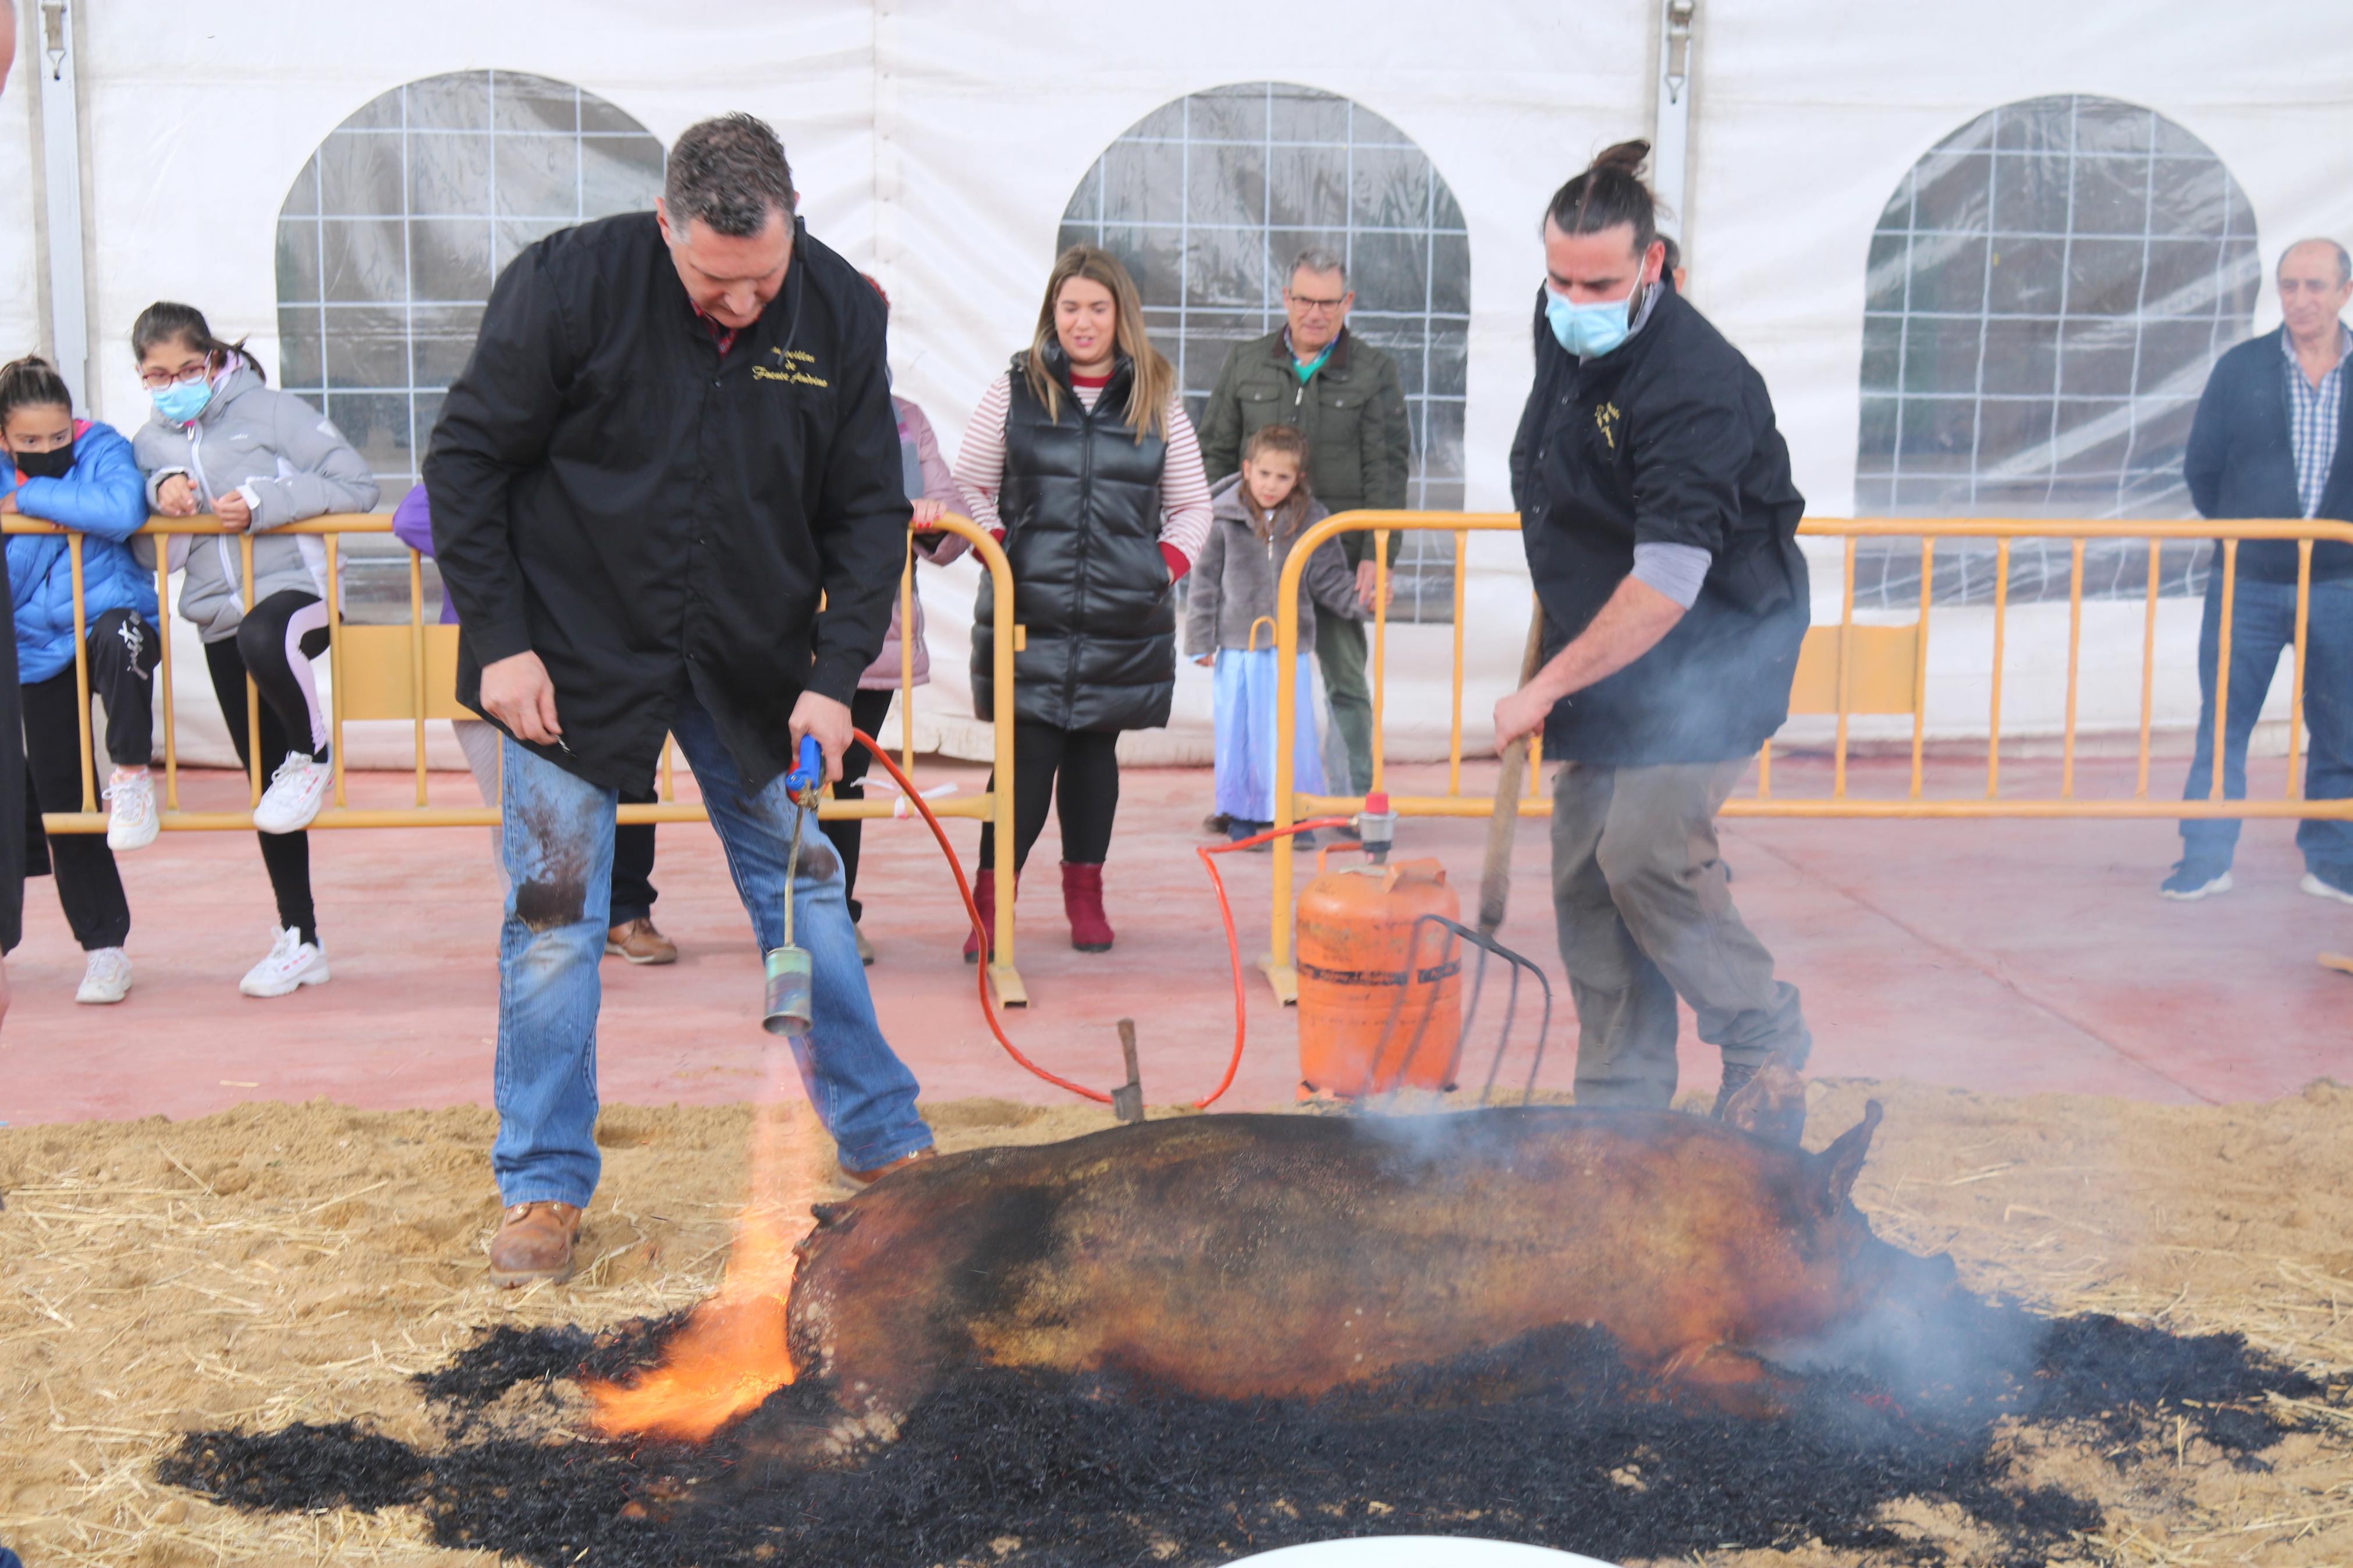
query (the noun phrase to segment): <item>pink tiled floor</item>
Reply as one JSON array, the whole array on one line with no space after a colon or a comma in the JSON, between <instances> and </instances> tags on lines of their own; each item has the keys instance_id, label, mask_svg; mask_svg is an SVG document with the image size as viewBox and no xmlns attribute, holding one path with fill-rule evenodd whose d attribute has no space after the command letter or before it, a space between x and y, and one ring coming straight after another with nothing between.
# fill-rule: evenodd
<instances>
[{"instance_id":1,"label":"pink tiled floor","mask_svg":"<svg viewBox=\"0 0 2353 1568\"><path fill-rule=\"evenodd\" d=\"M2171 1100L2263 1099L2325 1075L2353 1076L2353 979L2316 966L2319 950L2353 951L2353 908L2298 895L2292 824L2251 825L2238 861L2239 892L2196 905L2166 904L2154 892L2177 850L2170 823L1780 821L1728 822L1724 836L1742 910L1805 994L1820 1073L1899 1077L2010 1093L2063 1089ZM269 1003L239 997L235 981L263 952L271 907L257 851L245 834L171 834L123 863L134 910L132 997L108 1010L71 1003L80 963L46 881L27 885L27 939L8 964L15 1000L0 1030L0 1122L200 1114L243 1100L327 1098L369 1109L488 1100L493 1048L498 886L484 829L321 832L312 851L332 984ZM1107 884L1119 948L1101 957L1073 952L1060 917L1050 826L1025 892L1018 962L1034 1004L1007 1025L1026 1052L1061 1073L1107 1089L1120 1074L1114 1020L1137 1018L1148 1099L1198 1098L1217 1081L1234 1037L1228 955L1196 847L1211 791L1205 771L1131 770ZM713 837L700 825L661 829L657 918L685 955L676 967L636 970L608 960L600 1048L604 1096L614 1102L721 1101L746 1097L761 1079L760 970ZM981 1023L944 870L920 822L871 827L863 896L880 962L871 973L884 1026L933 1097L1060 1098L1007 1060ZM1227 1107L1286 1101L1295 1080L1295 1025L1248 969L1249 1050ZM1545 894L1546 836L1535 821L1522 826L1512 916L1502 934L1560 980ZM1402 851L1441 857L1474 902L1482 823L1408 823ZM1266 944L1266 857L1226 856L1247 962ZM1574 1046L1565 999L1541 1081L1567 1088ZM405 804L406 776L353 775L353 804ZM237 780L191 774L185 804L229 805ZM1820 789L1818 767L1777 761L1778 791ZM2085 764L2084 794L2124 794L2128 773ZM1711 1084L1715 1072L1685 1028L1686 1081ZM1442 770L1399 769L1395 788L1442 785ZM469 780L436 776L437 800L470 802ZM1863 764L1856 788L1883 794L1893 776ZM2006 768L2007 787L2034 789L2037 763ZM952 764L928 772L974 786L979 770ZM950 832L968 862L977 828L959 823ZM1492 1011L1472 1052L1492 1049Z\"/></svg>"}]
</instances>

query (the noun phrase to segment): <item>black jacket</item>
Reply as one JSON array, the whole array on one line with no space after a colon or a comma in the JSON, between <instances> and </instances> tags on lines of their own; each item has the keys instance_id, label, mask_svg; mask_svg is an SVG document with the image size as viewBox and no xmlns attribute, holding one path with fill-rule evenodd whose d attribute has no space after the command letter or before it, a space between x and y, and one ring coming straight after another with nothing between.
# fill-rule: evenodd
<instances>
[{"instance_id":1,"label":"black jacket","mask_svg":"<svg viewBox=\"0 0 2353 1568\"><path fill-rule=\"evenodd\" d=\"M2290 430L2284 327L2236 346L2216 362L2197 408L2184 458L2184 479L2200 514L2210 519L2294 519L2303 516ZM2353 395L2340 398L2338 442L2316 515L2325 519L2353 520ZM2297 578L2297 545L2291 541L2252 541L2240 544L2237 572L2262 581L2292 583ZM2316 580L2353 577L2353 546L2321 542L2313 552L2312 576Z\"/></svg>"},{"instance_id":2,"label":"black jacket","mask_svg":"<svg viewBox=\"0 0 2353 1568\"><path fill-rule=\"evenodd\" d=\"M1139 442L1125 416L1133 363L1124 356L1091 413L1081 406L1070 387L1068 365L1058 346L1049 345L1047 368L1063 388L1052 417L1029 389L1024 354L1013 360L999 510L1026 647L1015 656L1015 718L1066 729L1115 731L1166 725L1174 696L1176 625L1168 568L1159 547L1165 440L1148 434ZM995 719L993 585L985 573L976 605L971 662L976 716Z\"/></svg>"},{"instance_id":3,"label":"black jacket","mask_svg":"<svg viewBox=\"0 0 2353 1568\"><path fill-rule=\"evenodd\" d=\"M886 374L881 299L847 262L797 226L791 264L781 293L723 357L691 304L651 214L628 214L559 232L523 250L497 279L470 363L449 391L424 466L438 565L461 622L459 699L478 710L480 666L527 649L543 658L554 683L563 747L533 749L587 780L624 790L648 786L678 700L690 689L708 710L748 786L758 788L789 766L788 714L804 688L847 702L884 637L910 515Z\"/></svg>"},{"instance_id":4,"label":"black jacket","mask_svg":"<svg viewBox=\"0 0 2353 1568\"><path fill-rule=\"evenodd\" d=\"M1662 283L1664 293L1638 333L1613 352L1581 363L1561 348L1546 322L1541 289L1535 319L1535 378L1512 450L1513 488L1534 583L1546 612L1547 659L1585 627L1632 569L1635 544L1654 542L1701 547L1714 558L1697 601L1659 644L1630 666L1556 705L1546 726L1547 756L1618 767L1725 761L1750 754L1784 722L1798 652L1810 619L1808 572L1793 537L1803 509L1763 379L1702 315Z\"/></svg>"}]
</instances>

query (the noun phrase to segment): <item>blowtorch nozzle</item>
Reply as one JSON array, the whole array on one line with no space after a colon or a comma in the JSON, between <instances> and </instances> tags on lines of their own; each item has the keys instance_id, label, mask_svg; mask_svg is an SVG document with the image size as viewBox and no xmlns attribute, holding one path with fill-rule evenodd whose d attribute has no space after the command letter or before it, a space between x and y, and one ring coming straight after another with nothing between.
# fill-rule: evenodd
<instances>
[{"instance_id":1,"label":"blowtorch nozzle","mask_svg":"<svg viewBox=\"0 0 2353 1568\"><path fill-rule=\"evenodd\" d=\"M1366 795L1365 806L1356 818L1361 844L1374 864L1385 863L1394 841L1398 815L1392 808L1387 792L1376 791Z\"/></svg>"},{"instance_id":2,"label":"blowtorch nozzle","mask_svg":"<svg viewBox=\"0 0 2353 1568\"><path fill-rule=\"evenodd\" d=\"M812 962L807 950L787 944L769 951L765 956L765 990L762 1026L770 1034L795 1037L808 1035L812 1022Z\"/></svg>"}]
</instances>

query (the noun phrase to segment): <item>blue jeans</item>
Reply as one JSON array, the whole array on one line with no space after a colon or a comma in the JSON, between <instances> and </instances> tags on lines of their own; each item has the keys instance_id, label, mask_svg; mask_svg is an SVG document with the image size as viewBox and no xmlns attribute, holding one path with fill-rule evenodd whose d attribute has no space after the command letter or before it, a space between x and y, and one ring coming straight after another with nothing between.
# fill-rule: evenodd
<instances>
[{"instance_id":1,"label":"blue jeans","mask_svg":"<svg viewBox=\"0 0 2353 1568\"><path fill-rule=\"evenodd\" d=\"M2306 753L2306 796L2315 800L2353 796L2353 579L2312 583L2307 618L2304 712ZM2250 737L2284 650L2293 647L2296 584L2242 578L2236 584L2223 762L2224 795L2234 800L2246 795L2245 763ZM2207 799L2211 786L2216 674L2221 602L2220 563L2209 574L2199 651L2201 710L2184 799ZM2339 887L2353 887L2353 821L2305 820L2295 837L2309 870ZM2184 820L2179 826L2186 862L2215 874L2230 867L2242 826L2238 819Z\"/></svg>"},{"instance_id":2,"label":"blue jeans","mask_svg":"<svg viewBox=\"0 0 2353 1568\"><path fill-rule=\"evenodd\" d=\"M509 884L500 949L501 993L494 1094L501 1123L491 1159L503 1204L552 1200L586 1207L601 1173L594 1126L598 1109L595 1047L614 849L617 791L587 783L503 737L502 851ZM795 892L795 942L812 955L813 1031L792 1047L810 1101L849 1167L867 1170L931 1145L932 1134L914 1109L919 1085L881 1035L846 906L839 862L813 819L806 826ZM747 791L707 711L689 697L674 717L672 731L693 772L764 952L783 943L782 898L792 809L781 775L756 792ZM738 980L748 1005L762 984L759 970L747 964Z\"/></svg>"}]
</instances>

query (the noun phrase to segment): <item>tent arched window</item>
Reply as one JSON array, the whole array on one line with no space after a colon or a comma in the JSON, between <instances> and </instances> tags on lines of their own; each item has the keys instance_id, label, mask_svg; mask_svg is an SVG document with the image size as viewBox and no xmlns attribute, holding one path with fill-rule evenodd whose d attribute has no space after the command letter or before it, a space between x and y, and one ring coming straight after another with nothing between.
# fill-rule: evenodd
<instances>
[{"instance_id":1,"label":"tent arched window","mask_svg":"<svg viewBox=\"0 0 2353 1568\"><path fill-rule=\"evenodd\" d=\"M1401 373L1413 445L1406 504L1414 508L1459 509L1463 496L1463 419L1470 309L1468 234L1459 205L1427 154L1393 123L1344 97L1300 85L1265 81L1217 87L1166 103L1116 137L1079 184L1063 216L1058 244L1095 243L1117 254L1137 279L1153 340L1176 362L1188 409L1197 420L1230 348L1282 325L1283 268L1311 246L1343 256L1357 299L1350 331L1394 355ZM1442 621L1451 619L1452 540L1409 533L1398 574L1393 618Z\"/></svg>"},{"instance_id":2,"label":"tent arched window","mask_svg":"<svg viewBox=\"0 0 2353 1568\"><path fill-rule=\"evenodd\" d=\"M1892 195L1872 239L1862 354L1855 508L1861 515L2176 518L2194 515L2181 479L2181 457L2195 404L2216 355L2247 335L2262 273L2251 204L2219 157L2185 129L2147 108L2089 95L2056 95L2005 105L1977 118L1926 153ZM1917 601L1917 546L1893 542L1859 552L1858 603L1902 606ZM1938 602L1985 602L1992 597L1991 546L1940 547L1935 587ZM2146 591L2146 546L2094 544L2087 559L2087 595L2130 596ZM2065 598L2070 567L2064 546L2024 544L2014 552L2012 598ZM2197 550L2186 547L2162 563L2165 592L2195 588Z\"/></svg>"},{"instance_id":3,"label":"tent arched window","mask_svg":"<svg viewBox=\"0 0 2353 1568\"><path fill-rule=\"evenodd\" d=\"M660 184L664 149L638 122L609 103L568 83L508 70L474 70L427 77L382 93L331 132L296 178L281 209L276 239L281 384L322 406L366 458L392 500L413 482L445 390L469 357L493 277L523 247L562 227L615 213L649 208Z\"/></svg>"}]
</instances>

